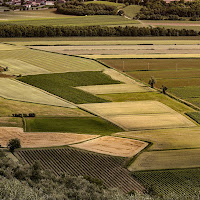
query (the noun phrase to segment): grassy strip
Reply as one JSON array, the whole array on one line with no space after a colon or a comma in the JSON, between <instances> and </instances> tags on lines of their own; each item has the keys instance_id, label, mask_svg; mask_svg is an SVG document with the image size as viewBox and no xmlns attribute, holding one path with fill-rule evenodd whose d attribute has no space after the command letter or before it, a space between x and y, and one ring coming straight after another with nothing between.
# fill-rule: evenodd
<instances>
[{"instance_id":1,"label":"grassy strip","mask_svg":"<svg viewBox=\"0 0 200 200\"><path fill-rule=\"evenodd\" d=\"M83 117L79 118L76 117L72 118L26 118L27 130L27 132L64 132L77 133L90 134L94 134L109 135L116 132L122 131L120 128L112 124L111 123L100 118L94 117Z\"/></svg>"},{"instance_id":2,"label":"grassy strip","mask_svg":"<svg viewBox=\"0 0 200 200\"><path fill-rule=\"evenodd\" d=\"M22 118L5 117L0 117L0 127L23 127L23 125Z\"/></svg>"},{"instance_id":3,"label":"grassy strip","mask_svg":"<svg viewBox=\"0 0 200 200\"><path fill-rule=\"evenodd\" d=\"M200 112L190 112L188 113L186 114L198 123L200 124Z\"/></svg>"},{"instance_id":4,"label":"grassy strip","mask_svg":"<svg viewBox=\"0 0 200 200\"><path fill-rule=\"evenodd\" d=\"M28 76L20 78L19 80L24 82L42 89L56 95L61 97L69 101L80 104L83 103L98 103L105 102L107 101L103 99L95 96L91 94L78 89L73 88L74 86L89 85L98 85L104 84L119 83L119 81L112 80L109 76L105 75L101 72L73 72L75 73L53 74L38 75L32 76Z\"/></svg>"},{"instance_id":5,"label":"grassy strip","mask_svg":"<svg viewBox=\"0 0 200 200\"><path fill-rule=\"evenodd\" d=\"M200 168L196 168L192 169L168 170L148 171L134 172L133 175L138 180L153 194L155 194L163 196L168 195L174 193L178 196L179 195L184 194L185 199L191 199L188 197L196 195L199 190L200 169Z\"/></svg>"}]
</instances>

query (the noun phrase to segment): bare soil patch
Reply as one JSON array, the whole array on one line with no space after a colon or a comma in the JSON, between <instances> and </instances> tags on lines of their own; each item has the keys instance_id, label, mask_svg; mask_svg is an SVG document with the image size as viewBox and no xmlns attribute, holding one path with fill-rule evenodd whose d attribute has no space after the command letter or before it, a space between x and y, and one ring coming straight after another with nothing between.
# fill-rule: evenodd
<instances>
[{"instance_id":1,"label":"bare soil patch","mask_svg":"<svg viewBox=\"0 0 200 200\"><path fill-rule=\"evenodd\" d=\"M109 136L106 136L98 138L88 141L78 144L70 145L73 147L75 147L87 150L110 155L116 156L127 157L131 157L137 154L138 153L148 145L148 143L137 140L128 139L116 137Z\"/></svg>"},{"instance_id":2,"label":"bare soil patch","mask_svg":"<svg viewBox=\"0 0 200 200\"><path fill-rule=\"evenodd\" d=\"M56 146L68 145L69 144L81 142L98 137L98 135L81 134L67 133L50 133L46 132L34 133L28 132L24 133L22 128L18 128L12 127L14 128L6 127L0 127L0 142L3 147L7 146L8 141L11 139L15 138L19 138L21 142L22 148L26 148L47 147Z\"/></svg>"}]
</instances>

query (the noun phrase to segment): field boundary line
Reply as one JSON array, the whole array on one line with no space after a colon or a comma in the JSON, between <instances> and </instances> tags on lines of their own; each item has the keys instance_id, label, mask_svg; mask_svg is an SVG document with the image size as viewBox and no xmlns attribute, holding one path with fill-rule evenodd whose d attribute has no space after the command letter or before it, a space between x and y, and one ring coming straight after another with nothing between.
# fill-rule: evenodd
<instances>
[{"instance_id":1,"label":"field boundary line","mask_svg":"<svg viewBox=\"0 0 200 200\"><path fill-rule=\"evenodd\" d=\"M157 152L166 151L174 151L181 150L179 151L184 150L191 150L200 149L200 147L194 147L192 148L186 148L172 149L155 149L147 151L148 152L154 152L159 151Z\"/></svg>"},{"instance_id":2,"label":"field boundary line","mask_svg":"<svg viewBox=\"0 0 200 200\"><path fill-rule=\"evenodd\" d=\"M67 100L55 95L55 94L50 93L45 90L39 88L29 84L23 82L16 79L12 79L12 80L17 82L23 85L34 88L46 94L56 98L60 100L70 104L76 108L77 107L76 104L73 103ZM59 107L65 107L63 106L56 106ZM48 105L47 103L46 105Z\"/></svg>"}]
</instances>

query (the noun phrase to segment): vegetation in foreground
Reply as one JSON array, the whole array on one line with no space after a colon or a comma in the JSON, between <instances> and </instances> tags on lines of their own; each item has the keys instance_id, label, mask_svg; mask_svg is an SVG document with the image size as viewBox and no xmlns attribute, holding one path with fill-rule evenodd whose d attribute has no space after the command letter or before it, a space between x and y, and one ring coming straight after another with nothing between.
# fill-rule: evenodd
<instances>
[{"instance_id":1,"label":"vegetation in foreground","mask_svg":"<svg viewBox=\"0 0 200 200\"><path fill-rule=\"evenodd\" d=\"M64 118L26 118L26 131L29 132L62 132L79 133L92 134L109 135L113 133L119 132L123 130L111 123L100 118L94 117L72 117L66 118L62 117Z\"/></svg>"},{"instance_id":2,"label":"vegetation in foreground","mask_svg":"<svg viewBox=\"0 0 200 200\"><path fill-rule=\"evenodd\" d=\"M48 74L40 75L28 76L20 78L19 79L19 80L24 82L42 89L58 96L63 98L67 100L78 104L85 103L97 103L106 102L106 100L102 99L91 94L78 89L74 88L75 86L90 85L99 85L104 84L119 83L118 81L112 80L109 76L105 75L101 72L73 72L75 73L53 74Z\"/></svg>"}]
</instances>

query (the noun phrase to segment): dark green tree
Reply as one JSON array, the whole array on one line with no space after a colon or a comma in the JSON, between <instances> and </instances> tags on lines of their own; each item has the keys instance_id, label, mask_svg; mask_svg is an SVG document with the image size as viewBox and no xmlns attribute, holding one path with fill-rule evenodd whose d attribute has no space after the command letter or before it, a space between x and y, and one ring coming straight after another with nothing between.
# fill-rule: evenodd
<instances>
[{"instance_id":1,"label":"dark green tree","mask_svg":"<svg viewBox=\"0 0 200 200\"><path fill-rule=\"evenodd\" d=\"M20 140L17 138L9 140L8 145L7 143L7 147L11 153L13 153L15 149L22 147L21 146Z\"/></svg>"}]
</instances>

